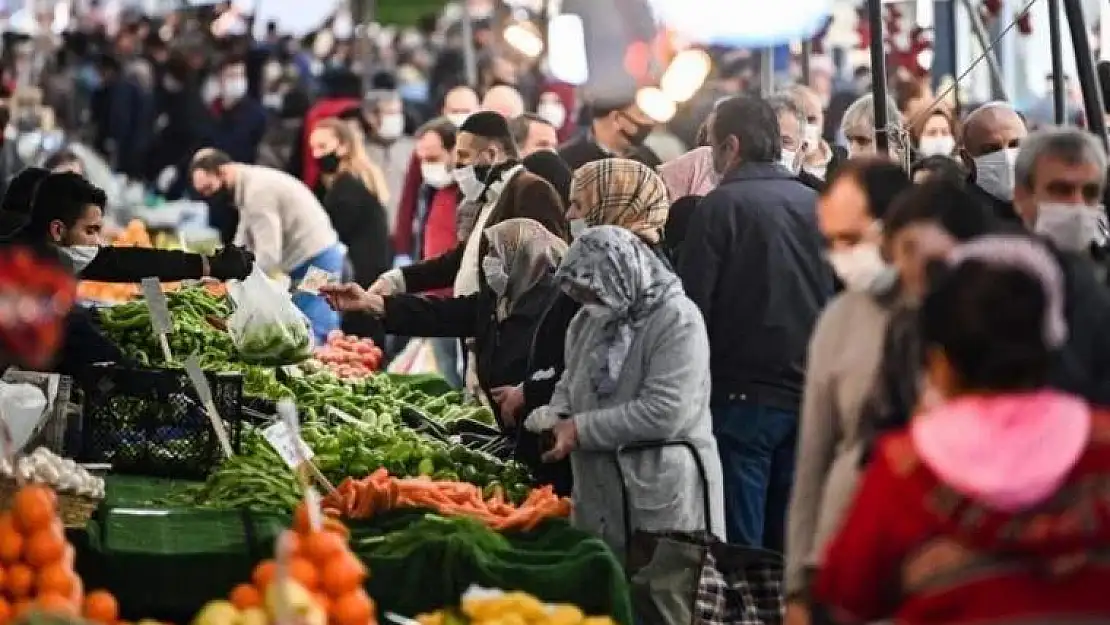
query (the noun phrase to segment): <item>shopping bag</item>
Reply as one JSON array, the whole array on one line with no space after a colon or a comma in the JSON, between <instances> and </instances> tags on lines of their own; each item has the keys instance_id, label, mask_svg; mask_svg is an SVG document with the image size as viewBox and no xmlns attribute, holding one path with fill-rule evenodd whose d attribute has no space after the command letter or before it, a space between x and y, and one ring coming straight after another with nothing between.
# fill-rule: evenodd
<instances>
[{"instance_id":1,"label":"shopping bag","mask_svg":"<svg viewBox=\"0 0 1110 625\"><path fill-rule=\"evenodd\" d=\"M439 363L430 339L426 338L411 338L400 353L390 363L387 369L387 373L398 374L441 374Z\"/></svg>"},{"instance_id":2,"label":"shopping bag","mask_svg":"<svg viewBox=\"0 0 1110 625\"><path fill-rule=\"evenodd\" d=\"M244 281L230 281L229 292L235 308L227 323L228 331L241 359L246 362L273 365L293 364L307 359L311 354L312 343L309 319L294 305L289 293L267 277L256 264L251 274Z\"/></svg>"}]
</instances>

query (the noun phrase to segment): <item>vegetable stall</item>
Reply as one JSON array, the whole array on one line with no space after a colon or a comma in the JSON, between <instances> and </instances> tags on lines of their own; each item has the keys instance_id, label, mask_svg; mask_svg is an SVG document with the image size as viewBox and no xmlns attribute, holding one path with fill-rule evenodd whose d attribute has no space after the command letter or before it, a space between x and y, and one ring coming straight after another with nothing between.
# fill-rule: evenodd
<instances>
[{"instance_id":1,"label":"vegetable stall","mask_svg":"<svg viewBox=\"0 0 1110 625\"><path fill-rule=\"evenodd\" d=\"M275 556L275 542L289 526L305 525L294 514L310 480L325 490L322 509L345 525L351 551L371 573L362 585L380 615L390 612L427 622L479 622L459 599L473 585L514 591L513 607L538 602L575 606L573 614L606 616L623 625L632 622L624 571L605 544L569 525L569 502L531 484L526 468L510 460L487 407L468 404L436 376L403 376L374 372L381 363L381 351L368 340L335 334L309 354L298 334L295 349L282 354L276 337L253 335L248 352L279 354L269 362L250 357L228 331L233 306L223 290L185 284L164 295L170 318L164 346L151 320L157 307L142 299L99 308L100 326L133 363L91 368L90 378L78 383L85 392L85 411L78 425L68 424L65 455L113 467L103 480L103 500L86 524L66 530L77 555L75 567L86 585L111 590L126 618L154 617L179 622L192 620L210 600L226 597L255 574L259 563ZM283 399L294 404L300 425L291 433L274 414ZM195 391L187 363L199 365L209 391ZM303 450L293 462L283 441Z\"/></svg>"}]
</instances>

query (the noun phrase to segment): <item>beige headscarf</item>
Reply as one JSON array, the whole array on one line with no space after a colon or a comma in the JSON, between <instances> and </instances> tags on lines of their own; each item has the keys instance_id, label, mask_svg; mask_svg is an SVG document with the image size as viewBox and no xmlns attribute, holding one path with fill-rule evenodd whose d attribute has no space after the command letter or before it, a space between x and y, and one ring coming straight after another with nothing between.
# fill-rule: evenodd
<instances>
[{"instance_id":1,"label":"beige headscarf","mask_svg":"<svg viewBox=\"0 0 1110 625\"><path fill-rule=\"evenodd\" d=\"M657 243L661 241L670 206L666 186L658 174L642 163L627 159L609 158L588 163L575 171L570 193L571 203L590 227L605 225L619 226L636 234L648 243Z\"/></svg>"},{"instance_id":2,"label":"beige headscarf","mask_svg":"<svg viewBox=\"0 0 1110 625\"><path fill-rule=\"evenodd\" d=\"M504 293L498 293L498 318L504 319L516 303L528 292L550 275L560 263L567 250L567 244L535 220L524 218L512 218L486 229L483 233L489 244L489 251L481 263L488 283L490 283L489 271L499 269L508 277Z\"/></svg>"}]
</instances>

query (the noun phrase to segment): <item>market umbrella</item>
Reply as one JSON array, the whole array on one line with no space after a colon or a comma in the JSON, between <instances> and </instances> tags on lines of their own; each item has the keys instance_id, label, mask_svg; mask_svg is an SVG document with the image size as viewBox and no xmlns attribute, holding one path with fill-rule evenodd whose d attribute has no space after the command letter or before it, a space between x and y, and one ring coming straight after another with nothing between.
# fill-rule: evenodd
<instances>
[{"instance_id":1,"label":"market umbrella","mask_svg":"<svg viewBox=\"0 0 1110 625\"><path fill-rule=\"evenodd\" d=\"M819 31L832 11L834 0L781 0L772 7L751 2L738 2L734 0L647 0L663 25L688 40L698 44L754 48L764 48L809 39Z\"/></svg>"}]
</instances>

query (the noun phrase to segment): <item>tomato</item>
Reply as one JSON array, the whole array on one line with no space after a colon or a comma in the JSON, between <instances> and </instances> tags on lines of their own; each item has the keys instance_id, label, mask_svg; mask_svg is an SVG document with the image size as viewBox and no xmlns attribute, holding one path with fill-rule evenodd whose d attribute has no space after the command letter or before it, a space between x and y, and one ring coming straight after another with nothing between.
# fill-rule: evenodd
<instances>
[{"instance_id":1,"label":"tomato","mask_svg":"<svg viewBox=\"0 0 1110 625\"><path fill-rule=\"evenodd\" d=\"M354 352L361 354L366 354L371 353L374 348L372 344L368 344L364 342L359 342L354 345Z\"/></svg>"},{"instance_id":2,"label":"tomato","mask_svg":"<svg viewBox=\"0 0 1110 625\"><path fill-rule=\"evenodd\" d=\"M339 340L343 339L345 335L341 330L336 329L329 332L326 339L328 344L332 344Z\"/></svg>"}]
</instances>

